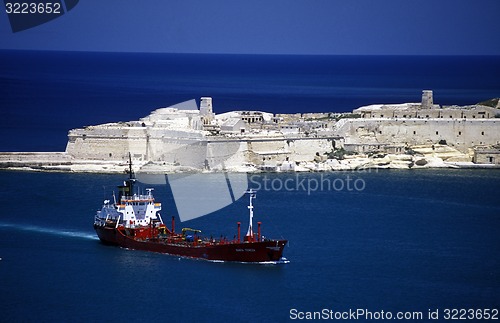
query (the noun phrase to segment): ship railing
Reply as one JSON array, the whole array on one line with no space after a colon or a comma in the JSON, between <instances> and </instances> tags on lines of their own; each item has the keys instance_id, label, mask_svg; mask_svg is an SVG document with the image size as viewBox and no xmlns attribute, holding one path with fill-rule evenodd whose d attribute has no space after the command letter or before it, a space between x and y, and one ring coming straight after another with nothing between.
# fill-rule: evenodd
<instances>
[{"instance_id":1,"label":"ship railing","mask_svg":"<svg viewBox=\"0 0 500 323\"><path fill-rule=\"evenodd\" d=\"M103 217L98 214L98 215L95 216L94 223L95 225L102 226L110 225L119 224L121 216L120 215L116 217L111 217L108 215L105 217Z\"/></svg>"},{"instance_id":2,"label":"ship railing","mask_svg":"<svg viewBox=\"0 0 500 323\"><path fill-rule=\"evenodd\" d=\"M104 226L106 222L106 219L108 218L104 218L99 215L96 215L94 220L94 224L100 226Z\"/></svg>"},{"instance_id":3,"label":"ship railing","mask_svg":"<svg viewBox=\"0 0 500 323\"><path fill-rule=\"evenodd\" d=\"M154 201L154 199L153 195L147 194L149 195L144 195L140 194L142 195L124 196L123 195L122 200L129 201Z\"/></svg>"}]
</instances>

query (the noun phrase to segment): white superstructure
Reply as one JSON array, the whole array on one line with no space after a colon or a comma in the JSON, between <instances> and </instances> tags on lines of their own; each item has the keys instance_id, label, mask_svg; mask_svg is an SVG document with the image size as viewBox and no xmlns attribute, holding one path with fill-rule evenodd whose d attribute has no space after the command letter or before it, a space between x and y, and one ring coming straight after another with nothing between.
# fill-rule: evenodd
<instances>
[{"instance_id":1,"label":"white superstructure","mask_svg":"<svg viewBox=\"0 0 500 323\"><path fill-rule=\"evenodd\" d=\"M95 222L99 225L104 225L109 221L116 222L116 226L121 224L126 228L134 228L137 226L148 226L155 222L163 223L159 212L161 209L161 203L156 203L152 192L154 188L146 188L147 194L139 194L139 192L135 192L134 185L136 181L132 168L131 156L129 156L129 172L130 176L128 180L124 181L123 185L118 187L119 191L118 202L114 196L114 203L111 205L109 200L105 200L102 209L96 213Z\"/></svg>"},{"instance_id":2,"label":"white superstructure","mask_svg":"<svg viewBox=\"0 0 500 323\"><path fill-rule=\"evenodd\" d=\"M152 189L147 189L148 193L145 195L134 194L130 196L122 196L120 203L117 207L117 211L121 214L125 227L134 227L138 224L143 226L148 225L154 220L159 220L159 215L158 213L161 209L161 203L155 203L152 193Z\"/></svg>"}]
</instances>

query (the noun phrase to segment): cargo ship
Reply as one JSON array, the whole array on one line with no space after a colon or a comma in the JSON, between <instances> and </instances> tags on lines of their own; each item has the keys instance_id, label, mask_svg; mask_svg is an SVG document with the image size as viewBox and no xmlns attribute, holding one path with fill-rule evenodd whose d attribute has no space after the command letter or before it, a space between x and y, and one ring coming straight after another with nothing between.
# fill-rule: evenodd
<instances>
[{"instance_id":1,"label":"cargo ship","mask_svg":"<svg viewBox=\"0 0 500 323\"><path fill-rule=\"evenodd\" d=\"M184 228L179 233L175 229L175 218L173 216L170 229L165 225L160 214L161 204L155 200L152 188L146 188L146 195L135 192L136 179L130 162L129 177L119 188L118 200L113 193L114 201L105 200L102 207L96 214L93 226L101 242L105 244L120 246L124 248L162 253L182 257L199 259L217 262L234 262L267 264L288 263L287 259L283 257L283 250L287 244L287 240L281 239L277 240L265 238L261 233L261 222L258 221L257 234L254 233L253 223L253 200L256 196L256 191L250 190L246 192L249 197L249 226L245 236L241 238L241 222L237 222L237 234L233 240L222 238L218 239L203 237L200 229Z\"/></svg>"}]
</instances>

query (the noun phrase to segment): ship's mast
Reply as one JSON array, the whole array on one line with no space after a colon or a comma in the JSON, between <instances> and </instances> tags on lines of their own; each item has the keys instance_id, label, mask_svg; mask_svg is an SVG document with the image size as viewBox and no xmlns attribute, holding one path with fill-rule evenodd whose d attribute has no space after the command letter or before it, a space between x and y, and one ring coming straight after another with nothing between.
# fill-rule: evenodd
<instances>
[{"instance_id":1,"label":"ship's mast","mask_svg":"<svg viewBox=\"0 0 500 323\"><path fill-rule=\"evenodd\" d=\"M247 239L253 240L254 233L253 232L253 207L254 209L252 202L253 199L256 198L256 192L251 189L249 189L251 190L244 192L249 194L249 207L248 205L249 213L249 225L248 230L246 235Z\"/></svg>"},{"instance_id":2,"label":"ship's mast","mask_svg":"<svg viewBox=\"0 0 500 323\"><path fill-rule=\"evenodd\" d=\"M132 162L131 153L129 152L129 179L134 179L135 181L135 175L132 168Z\"/></svg>"},{"instance_id":3,"label":"ship's mast","mask_svg":"<svg viewBox=\"0 0 500 323\"><path fill-rule=\"evenodd\" d=\"M127 196L133 196L134 192L134 185L136 180L135 175L132 168L132 161L131 154L129 151L129 167L128 171L129 175L129 179L125 180L122 186L118 186L119 190L118 202L121 203L122 201L122 197Z\"/></svg>"},{"instance_id":4,"label":"ship's mast","mask_svg":"<svg viewBox=\"0 0 500 323\"><path fill-rule=\"evenodd\" d=\"M132 161L131 154L129 151L129 181L128 179L130 190L129 194L131 197L134 193L133 191L134 189L134 185L136 180L135 175L132 168Z\"/></svg>"}]
</instances>

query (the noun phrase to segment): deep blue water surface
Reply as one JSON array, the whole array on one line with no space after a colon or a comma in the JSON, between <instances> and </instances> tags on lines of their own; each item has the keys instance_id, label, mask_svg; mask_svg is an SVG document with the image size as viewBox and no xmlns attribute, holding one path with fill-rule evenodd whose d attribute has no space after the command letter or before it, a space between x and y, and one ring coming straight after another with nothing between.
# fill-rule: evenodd
<instances>
[{"instance_id":1,"label":"deep blue water surface","mask_svg":"<svg viewBox=\"0 0 500 323\"><path fill-rule=\"evenodd\" d=\"M218 113L238 109L251 109L279 113L306 112L348 112L363 105L381 103L420 102L422 89L434 89L434 102L440 104L472 104L495 97L500 97L500 57L496 56L318 56L240 55L205 55L126 53L94 53L15 51L0 51L0 151L64 151L69 129L108 122L136 120L157 108L207 96L213 97L214 111Z\"/></svg>"},{"instance_id":2,"label":"deep blue water surface","mask_svg":"<svg viewBox=\"0 0 500 323\"><path fill-rule=\"evenodd\" d=\"M124 176L114 175L0 172L0 310L2 322L37 321L107 322L121 320L147 322L159 321L234 322L280 322L288 320L290 308L305 311L364 309L372 311L420 311L426 315L429 309L462 308L500 308L500 203L498 197L500 174L498 170L447 170L384 170L362 173L350 172L290 174L253 175L252 186L261 185L255 205L255 221L262 221L264 235L271 237L285 237L290 241L284 252L290 264L270 266L204 262L151 253L121 249L100 244L93 232L92 223L95 211ZM177 225L199 228L207 234L234 236L237 221L247 224L246 198L210 215ZM365 182L363 190L319 190L308 193L298 182L347 180L347 176ZM155 186L156 197L163 202L162 218L177 214L167 186ZM292 190L265 190L265 181L279 188L278 180L288 180Z\"/></svg>"},{"instance_id":3,"label":"deep blue water surface","mask_svg":"<svg viewBox=\"0 0 500 323\"><path fill-rule=\"evenodd\" d=\"M278 266L262 266L196 261L105 246L99 243L92 229L93 215L123 176L106 175L0 172L0 322L32 321L126 321L273 322L286 321L292 308L302 311L365 309L373 311L422 311L450 308L500 308L500 205L499 200L500 172L496 170L433 170L405 171L387 170L365 173L299 174L273 174L268 180L296 183L295 190L260 190L256 202L256 221L262 221L265 236L289 239L285 255L292 263ZM68 129L107 122L136 120L156 108L204 96L213 96L215 113L238 109L256 109L275 113L349 111L365 104L419 101L423 89L434 89L434 102L441 104L470 104L500 96L500 57L411 57L186 55L0 51L0 151L64 151ZM247 220L246 200L242 199L220 211L178 226L198 227L208 234L234 236L237 222ZM308 193L299 183L338 179L345 182L348 176L362 180L366 185L364 190L327 190ZM156 196L164 203L163 218L177 214L168 186L156 186ZM265 184L265 177L255 177L251 185Z\"/></svg>"}]
</instances>

